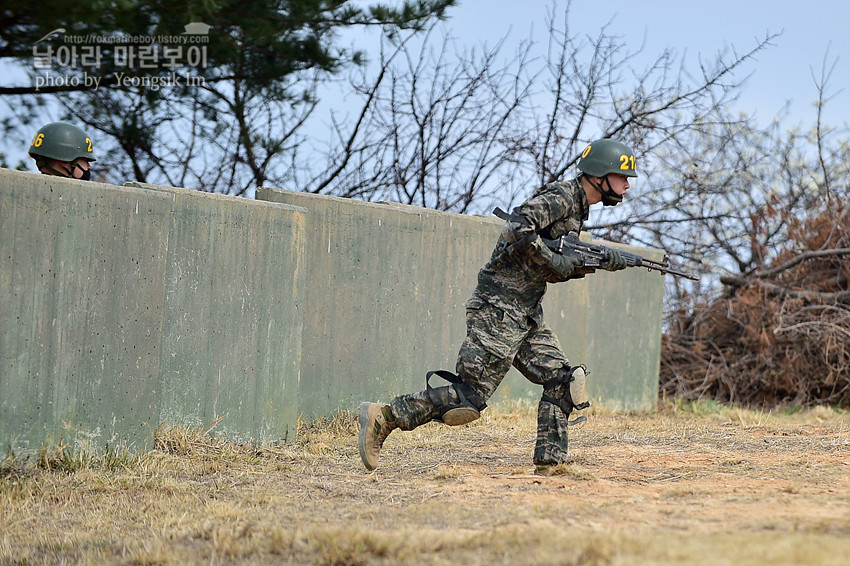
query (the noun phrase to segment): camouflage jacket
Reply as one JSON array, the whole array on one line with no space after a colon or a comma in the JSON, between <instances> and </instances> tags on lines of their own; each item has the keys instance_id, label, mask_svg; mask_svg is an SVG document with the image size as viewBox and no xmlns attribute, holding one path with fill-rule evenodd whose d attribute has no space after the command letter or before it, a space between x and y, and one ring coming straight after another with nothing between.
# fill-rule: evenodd
<instances>
[{"instance_id":1,"label":"camouflage jacket","mask_svg":"<svg viewBox=\"0 0 850 566\"><path fill-rule=\"evenodd\" d=\"M508 243L502 234L488 262L479 272L477 285L467 304L468 308L475 308L484 303L489 303L501 309L514 319L520 321L530 317L539 323L542 318L541 302L546 290L547 282L562 281L548 268L547 262L541 259L540 248L543 244L539 238L522 253L506 254ZM579 232L589 213L587 198L578 178L570 180L554 182L537 189L529 199L514 209L512 213L521 215L529 221L528 231L533 231L546 238L555 239L571 231Z\"/></svg>"}]
</instances>

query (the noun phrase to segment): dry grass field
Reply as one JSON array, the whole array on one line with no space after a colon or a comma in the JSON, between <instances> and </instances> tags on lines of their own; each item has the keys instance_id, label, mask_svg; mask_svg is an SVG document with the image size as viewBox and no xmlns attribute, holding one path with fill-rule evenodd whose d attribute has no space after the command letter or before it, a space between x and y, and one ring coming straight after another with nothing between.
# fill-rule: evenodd
<instances>
[{"instance_id":1,"label":"dry grass field","mask_svg":"<svg viewBox=\"0 0 850 566\"><path fill-rule=\"evenodd\" d=\"M356 442L356 417L342 413L334 420L301 424L296 441L279 447L238 444L216 436L214 430L173 427L159 430L155 450L143 454L72 452L56 447L27 462L8 457L0 469L0 564L165 564L488 565L495 564L610 565L697 564L846 565L850 560L850 413L824 408L790 411L756 412L706 403L667 403L651 414L591 412L588 422L572 429L573 462L556 468L554 475L543 477L533 474L534 410L518 407L497 407L472 424L452 429L435 423L407 433L393 433L388 439L379 471L368 473L360 463Z\"/></svg>"}]
</instances>

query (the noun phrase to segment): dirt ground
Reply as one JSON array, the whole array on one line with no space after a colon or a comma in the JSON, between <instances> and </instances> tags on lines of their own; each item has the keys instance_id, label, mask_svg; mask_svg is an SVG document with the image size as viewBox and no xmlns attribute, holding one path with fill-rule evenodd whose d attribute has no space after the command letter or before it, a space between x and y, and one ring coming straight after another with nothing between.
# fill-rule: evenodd
<instances>
[{"instance_id":1,"label":"dirt ground","mask_svg":"<svg viewBox=\"0 0 850 566\"><path fill-rule=\"evenodd\" d=\"M367 473L358 459L355 416L343 413L333 420L303 425L295 442L282 446L237 445L198 430L172 429L163 433L157 450L141 455L75 461L68 457L43 457L41 465L6 460L0 482L0 564L563 564L567 565L702 564L847 564L850 559L850 413L826 408L765 413L705 404L670 404L650 414L591 413L588 422L571 429L572 462L544 477L535 474L531 463L535 422L533 409L511 408L494 411L468 426L452 428L434 423L408 433L395 432L388 438L379 470Z\"/></svg>"}]
</instances>

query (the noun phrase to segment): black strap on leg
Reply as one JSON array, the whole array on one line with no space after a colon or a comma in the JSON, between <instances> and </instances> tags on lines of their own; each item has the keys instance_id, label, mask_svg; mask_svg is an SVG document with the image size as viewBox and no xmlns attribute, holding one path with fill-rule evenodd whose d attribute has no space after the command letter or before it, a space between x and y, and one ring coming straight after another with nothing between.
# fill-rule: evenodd
<instances>
[{"instance_id":1,"label":"black strap on leg","mask_svg":"<svg viewBox=\"0 0 850 566\"><path fill-rule=\"evenodd\" d=\"M590 401L585 401L579 404L575 404L572 398L570 387L570 383L575 379L573 374L576 369L581 368L585 372L585 376L590 374L584 365L570 367L566 365L560 369L555 377L544 383L544 392L541 399L552 404L559 406L567 417L571 414L573 410L582 410L590 406ZM552 391L559 385L564 385L564 393L561 397L557 399L547 394L547 390ZM587 420L585 416L580 416L568 422L569 427Z\"/></svg>"},{"instance_id":2,"label":"black strap on leg","mask_svg":"<svg viewBox=\"0 0 850 566\"><path fill-rule=\"evenodd\" d=\"M430 378L435 375L451 383L459 398L458 406L468 402L480 412L484 410L487 406L485 399L476 393L458 376L446 370L435 370L427 372L426 377L426 388L429 392L433 389L430 383ZM452 408L451 406L441 407L441 418L443 413Z\"/></svg>"},{"instance_id":3,"label":"black strap on leg","mask_svg":"<svg viewBox=\"0 0 850 566\"><path fill-rule=\"evenodd\" d=\"M518 223L525 225L531 225L530 221L524 216L513 212L509 214L501 209L502 208L497 207L493 212L494 215L501 219L506 221L510 221Z\"/></svg>"}]
</instances>

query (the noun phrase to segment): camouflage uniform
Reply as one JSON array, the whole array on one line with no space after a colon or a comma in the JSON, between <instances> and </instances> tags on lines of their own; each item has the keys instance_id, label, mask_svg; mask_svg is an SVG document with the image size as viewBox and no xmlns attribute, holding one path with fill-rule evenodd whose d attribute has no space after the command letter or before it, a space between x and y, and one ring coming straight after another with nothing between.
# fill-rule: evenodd
<instances>
[{"instance_id":1,"label":"camouflage uniform","mask_svg":"<svg viewBox=\"0 0 850 566\"><path fill-rule=\"evenodd\" d=\"M542 241L534 233L553 239L572 231L579 232L588 215L589 203L578 178L564 182L555 182L540 188L528 200L512 211L528 220L529 224L522 229L535 240L521 253L509 254L505 251L509 244L503 233L489 261L479 272L477 285L466 306L467 335L458 354L456 373L472 390L486 400L490 398L512 365L533 383L542 385L556 376L560 369L569 365L557 338L544 322L541 303L548 282L564 281L549 269L541 254ZM566 460L568 444L567 417L559 406L541 399L538 409L538 430L534 458L535 465L555 464ZM452 387L444 387L397 397L389 404L399 429L411 430L438 417L433 399L433 391L440 390L444 403L456 403L460 400ZM559 400L564 394L564 385L558 385L556 389L544 391L548 396Z\"/></svg>"}]
</instances>

